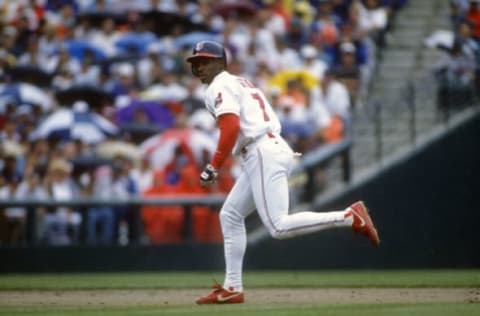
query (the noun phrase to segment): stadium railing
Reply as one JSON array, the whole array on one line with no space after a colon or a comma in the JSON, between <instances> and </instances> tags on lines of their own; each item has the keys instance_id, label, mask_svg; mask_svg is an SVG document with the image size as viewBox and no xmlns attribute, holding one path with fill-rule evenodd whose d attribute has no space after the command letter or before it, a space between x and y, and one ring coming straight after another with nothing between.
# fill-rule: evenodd
<instances>
[{"instance_id":1,"label":"stadium railing","mask_svg":"<svg viewBox=\"0 0 480 316\"><path fill-rule=\"evenodd\" d=\"M186 212L185 229L185 242L192 242L193 228L191 214L192 207L201 205L206 206L219 207L223 202L226 196L224 195L217 194L200 197L184 195L182 196L164 196L156 198L145 198L139 197L117 200L110 200L87 198L79 198L66 201L62 201L51 199L24 199L20 200L16 199L0 200L0 210L11 207L21 207L26 209L27 213L25 232L25 244L28 246L34 246L38 244L37 235L37 214L36 209L40 207L50 208L61 207L70 207L79 210L84 219L90 207L112 206L113 207L127 207L134 211L133 229L130 233L130 243L135 244L140 242L142 229L140 209L143 206L168 206L175 205L184 207ZM303 157L294 168L293 174L305 173L309 179L313 179L313 173L317 167L329 160L339 156L343 159L342 170L343 168L343 181L348 182L351 177L349 151L351 144L350 137L335 143L325 145L304 155ZM86 220L83 219L80 229L81 243L85 243L86 229ZM312 184L307 182L306 187Z\"/></svg>"}]
</instances>

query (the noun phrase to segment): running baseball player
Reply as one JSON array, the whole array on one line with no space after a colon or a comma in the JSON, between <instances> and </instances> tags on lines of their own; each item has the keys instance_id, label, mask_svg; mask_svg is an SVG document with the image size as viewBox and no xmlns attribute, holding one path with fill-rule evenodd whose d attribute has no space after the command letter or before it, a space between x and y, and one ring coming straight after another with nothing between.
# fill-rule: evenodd
<instances>
[{"instance_id":1,"label":"running baseball player","mask_svg":"<svg viewBox=\"0 0 480 316\"><path fill-rule=\"evenodd\" d=\"M220 134L216 150L210 163L206 165L200 176L201 185L207 186L216 182L219 170L226 159L232 153L241 159L242 171L222 207L220 214L220 219L224 242L224 251L226 266L224 285L215 284L211 293L196 300L197 304L243 303L245 299L242 278L242 267L246 246L246 237L245 218L256 209L265 226L274 238L283 239L316 232L333 227L350 227L355 231L369 238L373 245L378 245L380 241L375 227L363 202L359 201L351 205L344 210L329 212L302 212L289 214L289 193L287 178L294 164L294 152L280 135L281 127L278 119L264 94L247 79L230 74L227 70L226 52L221 44L211 41L203 41L196 44L192 55L186 59L191 65L192 74L208 85L205 94L205 106L216 119Z\"/></svg>"}]
</instances>

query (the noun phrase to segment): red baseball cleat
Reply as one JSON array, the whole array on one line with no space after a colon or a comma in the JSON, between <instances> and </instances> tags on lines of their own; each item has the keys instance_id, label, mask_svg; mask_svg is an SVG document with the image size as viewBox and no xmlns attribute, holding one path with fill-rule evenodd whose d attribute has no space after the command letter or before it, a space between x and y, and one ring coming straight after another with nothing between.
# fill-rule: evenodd
<instances>
[{"instance_id":1,"label":"red baseball cleat","mask_svg":"<svg viewBox=\"0 0 480 316\"><path fill-rule=\"evenodd\" d=\"M232 288L228 289L223 288L221 285L215 282L215 283L212 287L214 290L209 295L201 297L196 300L196 304L225 304L244 303L244 296L243 292L235 292Z\"/></svg>"},{"instance_id":2,"label":"red baseball cleat","mask_svg":"<svg viewBox=\"0 0 480 316\"><path fill-rule=\"evenodd\" d=\"M365 235L369 238L373 245L377 246L381 243L376 229L369 215L368 210L364 203L362 201L358 201L349 207L350 211L353 216L353 222L352 227L355 232Z\"/></svg>"}]
</instances>

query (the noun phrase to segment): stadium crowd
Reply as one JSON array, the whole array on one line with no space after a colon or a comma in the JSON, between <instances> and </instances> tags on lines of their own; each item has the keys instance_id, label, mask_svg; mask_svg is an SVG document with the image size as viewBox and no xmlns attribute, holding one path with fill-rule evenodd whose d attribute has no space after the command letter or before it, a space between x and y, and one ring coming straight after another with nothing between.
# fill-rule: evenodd
<instances>
[{"instance_id":1,"label":"stadium crowd","mask_svg":"<svg viewBox=\"0 0 480 316\"><path fill-rule=\"evenodd\" d=\"M217 193L228 192L234 181L236 164L233 158L223 171L217 186L208 190L199 186L198 173L215 149L215 122L203 107L202 84L192 76L185 61L195 42L205 39L220 41L228 49L229 71L246 77L263 90L274 106L283 124L282 132L295 150L305 152L346 136L352 113L366 95L376 62L395 14L407 0L260 0L256 1L174 0L0 0L1 38L0 62L0 199L50 198L64 200L86 197L121 200L129 197ZM86 241L92 244L128 243L126 232L133 233L133 211L127 208L95 207L85 212L65 207L51 208L38 207L37 211L37 240L48 245L67 245L79 242L81 222L86 223ZM142 233L146 241L153 243L183 241L185 210L180 206L160 207L142 207ZM1 210L0 244L20 244L25 242L25 208L12 207ZM216 213L208 207L193 207L194 239L203 242L221 241Z\"/></svg>"},{"instance_id":2,"label":"stadium crowd","mask_svg":"<svg viewBox=\"0 0 480 316\"><path fill-rule=\"evenodd\" d=\"M452 0L450 3L450 22L451 30L447 31L448 37L448 41L437 41L435 47L443 50L445 54L434 67L434 72L438 81L437 104L444 117L447 118L449 112L473 105L480 96L480 0ZM437 35L442 33L444 31L439 31Z\"/></svg>"}]
</instances>

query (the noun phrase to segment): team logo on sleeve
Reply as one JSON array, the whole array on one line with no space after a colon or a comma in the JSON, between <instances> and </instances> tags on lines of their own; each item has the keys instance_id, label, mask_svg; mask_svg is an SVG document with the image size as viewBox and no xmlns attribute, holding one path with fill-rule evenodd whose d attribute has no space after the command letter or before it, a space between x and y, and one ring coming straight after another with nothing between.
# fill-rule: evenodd
<instances>
[{"instance_id":1,"label":"team logo on sleeve","mask_svg":"<svg viewBox=\"0 0 480 316\"><path fill-rule=\"evenodd\" d=\"M214 101L214 107L218 107L222 102L223 101L222 99L222 95L223 94L219 93L218 94Z\"/></svg>"}]
</instances>

